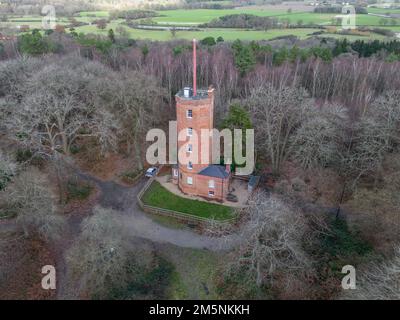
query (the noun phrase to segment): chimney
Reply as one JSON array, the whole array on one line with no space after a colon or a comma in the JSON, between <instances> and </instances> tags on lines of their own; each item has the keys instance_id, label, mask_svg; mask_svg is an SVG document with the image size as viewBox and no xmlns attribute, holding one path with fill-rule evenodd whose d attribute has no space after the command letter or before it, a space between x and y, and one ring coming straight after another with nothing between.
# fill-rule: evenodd
<instances>
[{"instance_id":1,"label":"chimney","mask_svg":"<svg viewBox=\"0 0 400 320\"><path fill-rule=\"evenodd\" d=\"M196 46L196 39L193 39L193 95L194 97L197 96L197 63Z\"/></svg>"}]
</instances>

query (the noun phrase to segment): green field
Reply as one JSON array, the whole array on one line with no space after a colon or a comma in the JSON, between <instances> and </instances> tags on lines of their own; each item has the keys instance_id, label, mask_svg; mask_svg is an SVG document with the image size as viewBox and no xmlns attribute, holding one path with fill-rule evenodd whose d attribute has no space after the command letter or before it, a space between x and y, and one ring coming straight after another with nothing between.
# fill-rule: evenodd
<instances>
[{"instance_id":1,"label":"green field","mask_svg":"<svg viewBox=\"0 0 400 320\"><path fill-rule=\"evenodd\" d=\"M195 9L197 10L177 10L161 11L158 13L162 16L152 19L160 24L179 25L196 25L206 23L212 20L226 15L243 13L256 15L259 16L267 16L274 17L280 20L288 20L292 23L296 23L301 20L303 24L311 24L328 25L332 24L332 19L338 14L322 14L310 12L300 12L293 9L292 13L287 13L287 10L278 9L272 10L261 10L247 9L239 10L237 9L221 10ZM367 25L380 26L379 21L383 18L364 14L360 14L356 16L356 25ZM399 25L400 25L400 19L395 19Z\"/></svg>"},{"instance_id":2,"label":"green field","mask_svg":"<svg viewBox=\"0 0 400 320\"><path fill-rule=\"evenodd\" d=\"M290 34L296 36L301 39L306 39L313 33L320 30L309 28L275 29L264 31L259 31L239 29L205 29L201 31L177 31L174 38L170 31L154 30L142 30L125 27L128 33L130 38L144 40L169 41L167 40L181 39L192 40L193 38L200 39L210 36L216 38L220 36L224 38L225 41L232 41L239 39L244 41L247 40L270 40L277 37ZM352 40L363 39L385 39L385 37L381 35L373 33L369 33L369 37L356 35L344 35L329 33L325 33L319 37L348 38ZM106 36L110 27L114 29L119 25L111 22L105 30L101 30L93 25L75 28L77 32L100 34Z\"/></svg>"},{"instance_id":3,"label":"green field","mask_svg":"<svg viewBox=\"0 0 400 320\"><path fill-rule=\"evenodd\" d=\"M202 39L208 36L216 37L222 36L226 41L241 40L269 40L279 36L292 35L304 39L320 29L314 28L273 29L265 31L227 28L205 28L198 31L177 31L174 35L168 30L152 30L134 29L124 25L124 19L112 20L103 31L90 23L99 18L108 18L110 12L104 11L94 11L92 12L80 12L76 20L90 24L75 28L76 32L90 33L102 35L107 35L109 29L116 30L119 26L123 26L131 39L166 41L175 39ZM207 9L185 10L172 10L158 11L159 17L154 17L153 21L162 26L177 26L188 25L192 26L208 22L216 18L230 14L246 13L261 16L270 16L294 24L300 23L307 25L313 24L328 27L335 23L335 14L321 14L310 12L301 12L293 6L291 14L281 7L264 9L246 9L235 9L213 10ZM400 33L400 19L384 18L377 16L361 14L356 16L356 26L368 26L389 29ZM0 23L1 26L15 27L19 25L29 25L31 29L38 28L40 29L42 25L40 16L26 15L28 16L10 16L8 21ZM359 39L386 39L382 35L371 33L364 35L357 35L345 36L334 33L335 27L322 35L338 38L346 37L352 40ZM400 9L368 8L369 12L379 14L390 12L399 13ZM57 24L68 25L70 21L64 17L58 17ZM387 25L382 25L383 20L387 21Z\"/></svg>"},{"instance_id":4,"label":"green field","mask_svg":"<svg viewBox=\"0 0 400 320\"><path fill-rule=\"evenodd\" d=\"M154 181L144 195L142 199L146 205L157 207L180 212L190 214L196 216L218 220L223 220L233 218L233 208L217 204L183 198L178 196L165 189L158 181Z\"/></svg>"},{"instance_id":5,"label":"green field","mask_svg":"<svg viewBox=\"0 0 400 320\"><path fill-rule=\"evenodd\" d=\"M368 10L369 13L380 14L392 13L393 14L400 14L400 9L396 9L378 8L371 8L372 7L368 8Z\"/></svg>"},{"instance_id":6,"label":"green field","mask_svg":"<svg viewBox=\"0 0 400 320\"><path fill-rule=\"evenodd\" d=\"M274 29L266 31L258 31L238 29L205 29L202 31L177 31L175 37L173 37L171 32L166 30L165 31L159 30L145 30L126 28L131 38L144 40L145 39L163 41L178 39L185 39L190 40L194 38L198 39L202 39L209 36L216 38L222 36L227 41L233 41L237 39L244 40L268 40L279 36L288 35L288 29ZM94 26L85 26L76 28L77 33L78 32L100 34L107 35L108 29L111 28L115 29L118 25L112 23L108 25L107 30L100 30ZM314 29L301 28L297 29L290 29L290 33L302 39L306 38L311 33L317 31Z\"/></svg>"},{"instance_id":7,"label":"green field","mask_svg":"<svg viewBox=\"0 0 400 320\"><path fill-rule=\"evenodd\" d=\"M220 10L200 9L196 9L194 10L177 10L159 11L160 17L153 18L157 22L167 24L184 24L193 25L205 23L209 22L214 19L227 15L243 13L252 14L259 16L273 16L285 14L286 10L257 10L247 9L243 10L233 9Z\"/></svg>"},{"instance_id":8,"label":"green field","mask_svg":"<svg viewBox=\"0 0 400 320\"><path fill-rule=\"evenodd\" d=\"M94 15L97 17L107 17L109 16L109 12L107 11L92 11L94 12L88 11L82 11L84 12L80 12L79 15L81 17L86 17Z\"/></svg>"}]
</instances>

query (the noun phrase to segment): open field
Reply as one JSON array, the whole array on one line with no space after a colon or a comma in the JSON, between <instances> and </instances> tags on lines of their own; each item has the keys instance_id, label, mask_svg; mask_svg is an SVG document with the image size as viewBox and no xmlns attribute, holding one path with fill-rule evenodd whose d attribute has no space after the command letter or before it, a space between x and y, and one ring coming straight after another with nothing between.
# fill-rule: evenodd
<instances>
[{"instance_id":1,"label":"open field","mask_svg":"<svg viewBox=\"0 0 400 320\"><path fill-rule=\"evenodd\" d=\"M196 25L209 22L214 19L227 15L243 13L250 14L258 16L273 17L280 20L290 21L290 23L296 23L300 21L304 24L308 24L329 25L333 24L332 18L333 20L337 14L327 13L322 14L311 12L297 11L293 8L291 13L288 13L287 10L279 9L267 9L263 10L247 9L211 10L203 9L196 10L172 10L158 12L162 16L152 19L160 24L181 25ZM356 15L356 25L368 25L379 26L380 24L381 17L363 14ZM398 24L400 24L400 19L396 19Z\"/></svg>"},{"instance_id":2,"label":"open field","mask_svg":"<svg viewBox=\"0 0 400 320\"><path fill-rule=\"evenodd\" d=\"M194 38L201 39L210 36L215 38L222 36L227 41L233 41L237 39L244 40L268 40L279 36L288 35L288 29L274 29L266 31L259 31L235 29L204 29L204 31L177 31L175 37L172 36L171 32L159 30L143 30L128 28L126 28L131 38L138 39L146 39L164 41L176 39L185 39L190 40ZM84 26L75 29L79 32L101 34L106 35L108 30L100 30L94 26ZM303 29L291 29L290 33L302 39L307 38L308 34L316 31L315 29L305 28ZM109 28L113 28L117 26L110 23Z\"/></svg>"},{"instance_id":3,"label":"open field","mask_svg":"<svg viewBox=\"0 0 400 320\"><path fill-rule=\"evenodd\" d=\"M393 14L400 14L400 9L396 9L380 8L373 8L372 7L368 8L368 10L369 13L380 14L384 14L388 13Z\"/></svg>"},{"instance_id":4,"label":"open field","mask_svg":"<svg viewBox=\"0 0 400 320\"><path fill-rule=\"evenodd\" d=\"M176 39L183 39L190 40L194 38L198 39L202 39L209 36L216 38L220 36L223 37L225 41L233 41L237 39L244 40L269 40L280 36L284 36L290 34L296 36L301 39L306 39L312 33L318 31L317 29L307 28L279 29L273 29L265 31L260 31L237 29L205 29L202 31L177 31L174 38L171 32L159 30L144 30L134 29L126 27L128 33L130 38L145 40L146 39L160 41L166 41ZM358 39L384 39L385 37L381 35L370 33L369 37L356 35L350 36L346 36L338 34L327 33L320 36L331 36L337 38L342 38L347 37L355 40ZM76 28L77 32L89 33L107 35L108 29L104 30L100 30L94 26L85 26ZM107 28L113 28L115 31L116 24L111 23Z\"/></svg>"}]
</instances>

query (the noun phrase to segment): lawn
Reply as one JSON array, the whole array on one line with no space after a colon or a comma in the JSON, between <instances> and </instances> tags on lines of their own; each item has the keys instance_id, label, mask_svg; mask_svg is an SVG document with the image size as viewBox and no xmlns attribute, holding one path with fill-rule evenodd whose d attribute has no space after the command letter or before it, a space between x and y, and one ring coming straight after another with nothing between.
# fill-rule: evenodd
<instances>
[{"instance_id":1,"label":"lawn","mask_svg":"<svg viewBox=\"0 0 400 320\"><path fill-rule=\"evenodd\" d=\"M218 220L224 220L232 218L234 216L233 209L229 207L217 204L197 200L193 200L180 197L168 191L158 182L154 181L148 190L147 190L142 199L143 203L147 205L157 207L189 214L196 216Z\"/></svg>"}]
</instances>

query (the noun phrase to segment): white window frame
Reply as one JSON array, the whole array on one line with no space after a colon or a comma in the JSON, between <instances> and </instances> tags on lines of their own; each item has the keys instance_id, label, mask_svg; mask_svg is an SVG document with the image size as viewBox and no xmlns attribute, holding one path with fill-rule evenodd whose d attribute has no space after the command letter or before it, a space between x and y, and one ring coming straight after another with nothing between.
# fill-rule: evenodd
<instances>
[{"instance_id":1,"label":"white window frame","mask_svg":"<svg viewBox=\"0 0 400 320\"><path fill-rule=\"evenodd\" d=\"M191 137L193 134L193 128L189 127L188 129L187 127L187 136Z\"/></svg>"},{"instance_id":2,"label":"white window frame","mask_svg":"<svg viewBox=\"0 0 400 320\"><path fill-rule=\"evenodd\" d=\"M193 178L191 177L187 177L187 184L189 185L193 185Z\"/></svg>"},{"instance_id":3,"label":"white window frame","mask_svg":"<svg viewBox=\"0 0 400 320\"><path fill-rule=\"evenodd\" d=\"M209 198L210 197L214 197L215 196L215 192L212 190L211 189L208 193Z\"/></svg>"},{"instance_id":4,"label":"white window frame","mask_svg":"<svg viewBox=\"0 0 400 320\"><path fill-rule=\"evenodd\" d=\"M192 119L193 117L193 110L192 109L188 109L186 113L186 116L188 119Z\"/></svg>"},{"instance_id":5,"label":"white window frame","mask_svg":"<svg viewBox=\"0 0 400 320\"><path fill-rule=\"evenodd\" d=\"M178 177L178 169L173 169L174 177Z\"/></svg>"},{"instance_id":6,"label":"white window frame","mask_svg":"<svg viewBox=\"0 0 400 320\"><path fill-rule=\"evenodd\" d=\"M190 170L194 169L193 168L193 164L190 160L187 165L187 168Z\"/></svg>"},{"instance_id":7,"label":"white window frame","mask_svg":"<svg viewBox=\"0 0 400 320\"><path fill-rule=\"evenodd\" d=\"M215 189L215 180L209 180L208 185L209 188L214 189Z\"/></svg>"}]
</instances>

